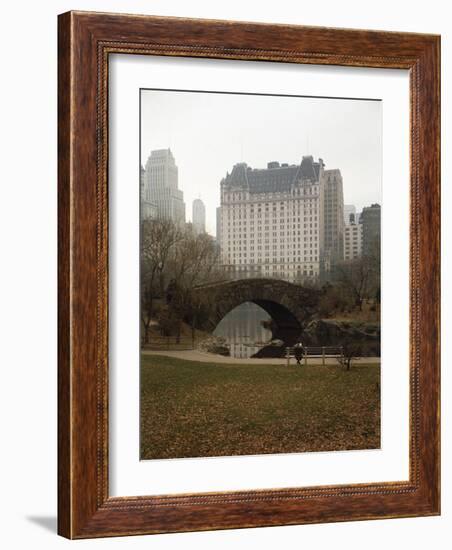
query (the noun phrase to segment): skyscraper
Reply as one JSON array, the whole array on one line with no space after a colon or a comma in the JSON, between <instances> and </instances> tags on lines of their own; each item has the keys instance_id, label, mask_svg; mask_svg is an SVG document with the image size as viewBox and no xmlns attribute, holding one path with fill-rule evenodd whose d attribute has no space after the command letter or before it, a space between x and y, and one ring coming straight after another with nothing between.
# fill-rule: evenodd
<instances>
[{"instance_id":1,"label":"skyscraper","mask_svg":"<svg viewBox=\"0 0 452 550\"><path fill-rule=\"evenodd\" d=\"M357 222L356 217L356 209L355 205L344 205L344 224L347 225L351 223L350 217L351 213L354 217L354 222L358 223Z\"/></svg>"},{"instance_id":2,"label":"skyscraper","mask_svg":"<svg viewBox=\"0 0 452 550\"><path fill-rule=\"evenodd\" d=\"M362 254L362 223L359 222L360 215L356 211L356 207L353 205L344 205L344 254L343 259L347 261L360 257Z\"/></svg>"},{"instance_id":3,"label":"skyscraper","mask_svg":"<svg viewBox=\"0 0 452 550\"><path fill-rule=\"evenodd\" d=\"M192 207L192 218L193 228L196 234L205 233L206 219L206 211L204 203L201 199L194 199Z\"/></svg>"},{"instance_id":4,"label":"skyscraper","mask_svg":"<svg viewBox=\"0 0 452 550\"><path fill-rule=\"evenodd\" d=\"M361 218L363 229L363 243L362 245L363 255L367 256L379 254L381 235L381 206L378 204L373 204L369 207L364 207L362 211Z\"/></svg>"},{"instance_id":5,"label":"skyscraper","mask_svg":"<svg viewBox=\"0 0 452 550\"><path fill-rule=\"evenodd\" d=\"M170 149L161 149L152 151L147 161L144 174L144 200L156 206L156 217L171 220L178 224L185 224L185 204L183 200L183 192L178 187L178 169Z\"/></svg>"},{"instance_id":6,"label":"skyscraper","mask_svg":"<svg viewBox=\"0 0 452 550\"><path fill-rule=\"evenodd\" d=\"M141 167L140 165L140 196L141 200L144 200L145 196L145 170L142 165Z\"/></svg>"},{"instance_id":7,"label":"skyscraper","mask_svg":"<svg viewBox=\"0 0 452 550\"><path fill-rule=\"evenodd\" d=\"M343 183L341 173L337 168L332 170L325 170L324 175L325 180L324 193L324 243L325 257L329 259L332 264L343 260L344 248L344 213L343 190Z\"/></svg>"},{"instance_id":8,"label":"skyscraper","mask_svg":"<svg viewBox=\"0 0 452 550\"><path fill-rule=\"evenodd\" d=\"M144 220L157 217L157 206L146 199L145 178L145 169L140 165L140 192L141 214L141 219Z\"/></svg>"}]
</instances>

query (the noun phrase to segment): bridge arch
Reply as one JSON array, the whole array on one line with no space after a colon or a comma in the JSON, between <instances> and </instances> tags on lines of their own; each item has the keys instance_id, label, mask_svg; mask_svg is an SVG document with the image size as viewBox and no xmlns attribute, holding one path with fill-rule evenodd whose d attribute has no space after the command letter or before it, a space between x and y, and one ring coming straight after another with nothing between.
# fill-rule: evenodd
<instances>
[{"instance_id":1,"label":"bridge arch","mask_svg":"<svg viewBox=\"0 0 452 550\"><path fill-rule=\"evenodd\" d=\"M209 313L208 317L204 322L204 329L213 332L216 327L225 316L236 307L246 302L253 302L267 312L274 322L273 338L278 338L290 344L295 341L303 329L316 313L320 294L319 290L308 288L278 279L261 278L259 279L245 279L219 282L200 286L195 288L195 292L208 306Z\"/></svg>"}]
</instances>

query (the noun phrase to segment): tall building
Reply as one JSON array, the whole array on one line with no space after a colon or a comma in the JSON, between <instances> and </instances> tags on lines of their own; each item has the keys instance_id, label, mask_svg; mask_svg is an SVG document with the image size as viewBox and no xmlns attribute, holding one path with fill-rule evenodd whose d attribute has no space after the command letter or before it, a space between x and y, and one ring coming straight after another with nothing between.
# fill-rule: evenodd
<instances>
[{"instance_id":1,"label":"tall building","mask_svg":"<svg viewBox=\"0 0 452 550\"><path fill-rule=\"evenodd\" d=\"M148 200L146 200L145 179L145 169L140 165L140 197L141 215L141 219L143 220L157 217L157 209L156 205L152 203Z\"/></svg>"},{"instance_id":2,"label":"tall building","mask_svg":"<svg viewBox=\"0 0 452 550\"><path fill-rule=\"evenodd\" d=\"M362 255L362 244L363 226L361 223L357 223L353 222L344 226L344 260L352 260Z\"/></svg>"},{"instance_id":3,"label":"tall building","mask_svg":"<svg viewBox=\"0 0 452 550\"><path fill-rule=\"evenodd\" d=\"M304 156L300 164L292 165L269 162L266 169L253 169L245 163L236 164L221 182L221 204L217 225L220 229L220 243L223 265L237 277L276 277L294 281L318 277L321 273L324 250L324 201L325 175L332 171L325 171L322 159L315 162L312 156ZM336 207L343 223L343 204Z\"/></svg>"},{"instance_id":4,"label":"tall building","mask_svg":"<svg viewBox=\"0 0 452 550\"><path fill-rule=\"evenodd\" d=\"M381 206L378 204L373 204L369 207L364 207L362 211L361 218L363 229L362 245L363 251L363 255L374 255L379 253L381 238Z\"/></svg>"},{"instance_id":5,"label":"tall building","mask_svg":"<svg viewBox=\"0 0 452 550\"><path fill-rule=\"evenodd\" d=\"M193 228L196 234L205 233L206 229L206 211L204 203L201 199L194 199L192 207L192 220Z\"/></svg>"},{"instance_id":6,"label":"tall building","mask_svg":"<svg viewBox=\"0 0 452 550\"><path fill-rule=\"evenodd\" d=\"M357 223L362 223L361 216L361 212L356 212L358 213L352 214L351 213L350 217L349 223L354 223L359 224Z\"/></svg>"},{"instance_id":7,"label":"tall building","mask_svg":"<svg viewBox=\"0 0 452 550\"><path fill-rule=\"evenodd\" d=\"M350 215L353 215L354 221L355 223L356 219L356 209L355 205L344 205L344 224L347 225L351 223Z\"/></svg>"},{"instance_id":8,"label":"tall building","mask_svg":"<svg viewBox=\"0 0 452 550\"><path fill-rule=\"evenodd\" d=\"M142 165L141 167L140 165L140 199L143 200L144 200L145 192L145 170Z\"/></svg>"},{"instance_id":9,"label":"tall building","mask_svg":"<svg viewBox=\"0 0 452 550\"><path fill-rule=\"evenodd\" d=\"M216 241L219 246L221 243L221 215L222 211L221 206L216 208Z\"/></svg>"},{"instance_id":10,"label":"tall building","mask_svg":"<svg viewBox=\"0 0 452 550\"><path fill-rule=\"evenodd\" d=\"M333 264L343 260L344 246L344 213L343 190L343 183L341 174L339 169L324 170L324 237L325 257Z\"/></svg>"},{"instance_id":11,"label":"tall building","mask_svg":"<svg viewBox=\"0 0 452 550\"><path fill-rule=\"evenodd\" d=\"M170 149L162 149L152 151L147 161L144 174L144 200L155 206L156 213L156 217L171 220L179 224L185 224L185 204L183 198L183 192L178 187L178 169Z\"/></svg>"}]
</instances>

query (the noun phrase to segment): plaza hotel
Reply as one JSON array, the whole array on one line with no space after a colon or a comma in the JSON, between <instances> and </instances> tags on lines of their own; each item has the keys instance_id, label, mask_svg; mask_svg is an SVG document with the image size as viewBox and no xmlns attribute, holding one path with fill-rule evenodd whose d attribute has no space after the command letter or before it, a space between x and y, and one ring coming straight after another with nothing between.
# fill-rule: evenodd
<instances>
[{"instance_id":1,"label":"plaza hotel","mask_svg":"<svg viewBox=\"0 0 452 550\"><path fill-rule=\"evenodd\" d=\"M343 260L344 211L342 178L339 170L326 170L323 160L314 161L313 156L304 156L300 164L282 164L270 161L265 169L253 169L245 163L237 163L221 182L221 204L217 212L217 237L221 250L223 268L233 277L276 277L295 282L318 278L330 269L331 262Z\"/></svg>"}]
</instances>

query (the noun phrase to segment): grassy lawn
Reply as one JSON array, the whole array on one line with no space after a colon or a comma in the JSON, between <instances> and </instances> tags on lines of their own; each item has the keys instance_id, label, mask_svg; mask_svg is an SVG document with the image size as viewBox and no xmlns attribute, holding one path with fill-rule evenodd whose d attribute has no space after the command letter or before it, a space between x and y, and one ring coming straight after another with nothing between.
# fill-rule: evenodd
<instances>
[{"instance_id":1,"label":"grassy lawn","mask_svg":"<svg viewBox=\"0 0 452 550\"><path fill-rule=\"evenodd\" d=\"M235 365L208 363L200 363L161 356L142 355L141 370L141 459L255 454L380 448L380 365L360 365L347 372L338 366L312 366L302 367L279 365Z\"/></svg>"}]
</instances>

